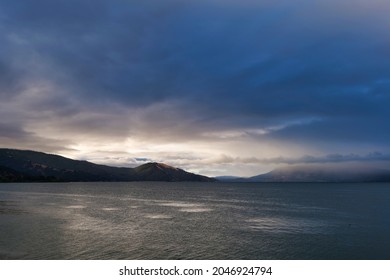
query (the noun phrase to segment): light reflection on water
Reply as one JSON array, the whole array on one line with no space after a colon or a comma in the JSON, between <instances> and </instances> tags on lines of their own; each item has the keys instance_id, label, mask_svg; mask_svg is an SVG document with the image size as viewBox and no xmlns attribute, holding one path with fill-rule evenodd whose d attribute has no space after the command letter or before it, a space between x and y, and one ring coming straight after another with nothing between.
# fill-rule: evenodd
<instances>
[{"instance_id":1,"label":"light reflection on water","mask_svg":"<svg viewBox=\"0 0 390 280\"><path fill-rule=\"evenodd\" d=\"M264 218L253 218L247 220L249 227L253 229L265 232L275 233L293 233L297 234L312 233L326 233L332 231L332 225L318 220L312 219L285 218L272 218L266 217Z\"/></svg>"},{"instance_id":2,"label":"light reflection on water","mask_svg":"<svg viewBox=\"0 0 390 280\"><path fill-rule=\"evenodd\" d=\"M390 184L239 184L195 183L139 183L0 184L0 259L23 259L390 259L390 207L388 203L390 196Z\"/></svg>"}]
</instances>

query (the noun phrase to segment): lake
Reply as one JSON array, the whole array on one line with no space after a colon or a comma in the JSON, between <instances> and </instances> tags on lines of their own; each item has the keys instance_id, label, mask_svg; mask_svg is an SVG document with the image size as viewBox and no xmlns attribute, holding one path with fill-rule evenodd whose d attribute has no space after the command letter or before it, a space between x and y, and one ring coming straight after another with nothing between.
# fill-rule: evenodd
<instances>
[{"instance_id":1,"label":"lake","mask_svg":"<svg viewBox=\"0 0 390 280\"><path fill-rule=\"evenodd\" d=\"M323 183L188 183L143 182L103 183L44 183L0 184L0 259L221 259L390 259L390 183L343 184Z\"/></svg>"}]
</instances>

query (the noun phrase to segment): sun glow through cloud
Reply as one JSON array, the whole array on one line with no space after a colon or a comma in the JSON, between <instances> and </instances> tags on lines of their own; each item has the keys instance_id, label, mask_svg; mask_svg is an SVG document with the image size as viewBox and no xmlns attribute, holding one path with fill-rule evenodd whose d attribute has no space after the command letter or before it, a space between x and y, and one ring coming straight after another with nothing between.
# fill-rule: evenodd
<instances>
[{"instance_id":1,"label":"sun glow through cloud","mask_svg":"<svg viewBox=\"0 0 390 280\"><path fill-rule=\"evenodd\" d=\"M251 176L285 165L353 162L386 166L390 152L390 110L390 43L388 32L390 25L390 5L388 1L307 0L287 1L179 1L175 0L128 2L70 0L55 3L47 0L17 1L4 0L0 4L0 98L0 143L2 147L37 150L114 166L136 166L149 161L157 161L207 175L228 175Z\"/></svg>"}]
</instances>

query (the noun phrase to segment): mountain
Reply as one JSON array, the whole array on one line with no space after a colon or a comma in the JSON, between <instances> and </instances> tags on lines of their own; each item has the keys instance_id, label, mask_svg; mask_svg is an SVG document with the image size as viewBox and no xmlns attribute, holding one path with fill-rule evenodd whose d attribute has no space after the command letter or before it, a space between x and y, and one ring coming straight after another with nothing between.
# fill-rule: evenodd
<instances>
[{"instance_id":1,"label":"mountain","mask_svg":"<svg viewBox=\"0 0 390 280\"><path fill-rule=\"evenodd\" d=\"M286 167L277 169L270 172L241 180L239 181L254 182L390 182L390 170L365 167L345 167L336 166L338 167L320 166L295 166L293 167Z\"/></svg>"},{"instance_id":2,"label":"mountain","mask_svg":"<svg viewBox=\"0 0 390 280\"><path fill-rule=\"evenodd\" d=\"M127 168L113 167L96 164L86 161L74 160L57 155L47 154L41 152L9 149L0 149L0 182L20 182L43 181L59 181L63 182L80 181L179 181L192 181L211 182L216 180L211 178L187 172L181 169L173 167L160 163L147 163L135 168Z\"/></svg>"},{"instance_id":3,"label":"mountain","mask_svg":"<svg viewBox=\"0 0 390 280\"><path fill-rule=\"evenodd\" d=\"M161 163L147 163L138 167L134 168L139 180L146 181L146 180L153 181L214 181L216 180L206 177L187 172L181 169L177 168Z\"/></svg>"}]
</instances>

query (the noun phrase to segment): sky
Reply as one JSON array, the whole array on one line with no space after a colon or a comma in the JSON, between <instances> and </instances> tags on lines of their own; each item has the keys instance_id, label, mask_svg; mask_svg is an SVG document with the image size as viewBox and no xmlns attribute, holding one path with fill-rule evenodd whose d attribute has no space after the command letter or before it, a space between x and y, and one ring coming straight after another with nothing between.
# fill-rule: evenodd
<instances>
[{"instance_id":1,"label":"sky","mask_svg":"<svg viewBox=\"0 0 390 280\"><path fill-rule=\"evenodd\" d=\"M390 167L390 2L386 0L279 0L143 0L0 0L0 147L35 150L108 165L134 167L150 161L163 162L189 171L211 176L231 175L252 176L287 165L353 164Z\"/></svg>"}]
</instances>

